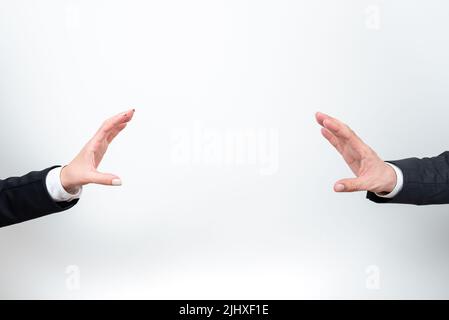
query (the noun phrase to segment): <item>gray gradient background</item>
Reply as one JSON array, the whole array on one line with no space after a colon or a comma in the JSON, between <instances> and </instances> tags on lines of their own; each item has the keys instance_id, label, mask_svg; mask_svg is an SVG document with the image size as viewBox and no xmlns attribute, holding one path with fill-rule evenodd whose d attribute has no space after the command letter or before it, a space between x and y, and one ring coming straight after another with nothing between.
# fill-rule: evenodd
<instances>
[{"instance_id":1,"label":"gray gradient background","mask_svg":"<svg viewBox=\"0 0 449 320\"><path fill-rule=\"evenodd\" d=\"M344 119L385 159L435 155L448 148L449 48L447 41L449 2L442 0L409 0L207 1L97 1L34 1L0 0L0 123L1 177L13 176L69 161L106 117L132 106L138 109L134 121L111 147L101 169L121 175L124 185L120 188L86 186L80 204L70 211L0 230L0 298L267 298L449 298L449 206L422 207L374 204L364 199L364 194L337 195L331 190L335 180L352 175L335 151L321 138L313 113L319 109ZM256 166L175 165L170 159L173 129L192 126L197 121L210 128L273 128L279 131L279 170L271 175L261 175ZM80 289L69 287L67 268L73 264L80 269ZM376 291L367 286L367 267L378 267L380 286ZM380 9L380 28L370 28L367 7Z\"/></svg>"}]
</instances>

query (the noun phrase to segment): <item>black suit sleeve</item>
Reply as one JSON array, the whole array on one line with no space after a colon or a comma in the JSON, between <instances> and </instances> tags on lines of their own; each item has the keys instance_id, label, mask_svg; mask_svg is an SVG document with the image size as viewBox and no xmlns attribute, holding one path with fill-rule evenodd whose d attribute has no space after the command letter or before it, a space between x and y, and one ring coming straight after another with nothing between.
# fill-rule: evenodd
<instances>
[{"instance_id":1,"label":"black suit sleeve","mask_svg":"<svg viewBox=\"0 0 449 320\"><path fill-rule=\"evenodd\" d=\"M14 177L4 180L0 180L0 227L14 224L36 218L53 213L64 211L74 206L79 200L75 200L70 202L55 202L51 197L46 186L46 179L48 172L57 166L41 171L37 171L31 172L24 176L20 177Z\"/></svg>"},{"instance_id":2,"label":"black suit sleeve","mask_svg":"<svg viewBox=\"0 0 449 320\"><path fill-rule=\"evenodd\" d=\"M436 157L419 159L417 158L411 158L395 161L388 161L401 169L404 177L404 182L402 190L398 195L391 199L382 198L375 195L375 194L368 191L367 198L378 203L396 203L422 205L441 204L449 204L449 152L445 152Z\"/></svg>"}]
</instances>

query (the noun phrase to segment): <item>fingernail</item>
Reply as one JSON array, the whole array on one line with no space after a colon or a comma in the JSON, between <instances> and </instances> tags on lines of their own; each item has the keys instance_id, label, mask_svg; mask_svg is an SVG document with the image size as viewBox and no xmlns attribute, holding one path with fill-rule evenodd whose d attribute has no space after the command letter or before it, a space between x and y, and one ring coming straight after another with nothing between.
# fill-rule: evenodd
<instances>
[{"instance_id":1,"label":"fingernail","mask_svg":"<svg viewBox=\"0 0 449 320\"><path fill-rule=\"evenodd\" d=\"M121 186L122 184L122 183L121 179L113 179L112 181L112 185L115 186Z\"/></svg>"},{"instance_id":2,"label":"fingernail","mask_svg":"<svg viewBox=\"0 0 449 320\"><path fill-rule=\"evenodd\" d=\"M340 192L344 191L345 187L343 184L336 184L334 188L336 192Z\"/></svg>"}]
</instances>

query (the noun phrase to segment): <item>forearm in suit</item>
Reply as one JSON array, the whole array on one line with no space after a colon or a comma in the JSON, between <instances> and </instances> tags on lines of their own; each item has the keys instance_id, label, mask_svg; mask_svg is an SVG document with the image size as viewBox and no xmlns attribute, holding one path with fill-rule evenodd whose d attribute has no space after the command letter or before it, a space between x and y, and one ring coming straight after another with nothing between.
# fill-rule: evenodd
<instances>
[{"instance_id":1,"label":"forearm in suit","mask_svg":"<svg viewBox=\"0 0 449 320\"><path fill-rule=\"evenodd\" d=\"M53 213L64 211L74 206L78 201L78 199L68 202L55 202L51 197L47 190L46 183L46 179L48 172L57 166L41 171L31 172L24 176L20 177L14 177L4 180L0 180L0 227L6 226L36 218Z\"/></svg>"},{"instance_id":2,"label":"forearm in suit","mask_svg":"<svg viewBox=\"0 0 449 320\"><path fill-rule=\"evenodd\" d=\"M421 205L440 204L449 204L449 152L445 152L436 157L419 159L417 158L411 158L395 161L388 161L401 169L404 177L404 182L402 190L394 198L388 199L379 197L369 191L366 198L378 203L397 203Z\"/></svg>"}]
</instances>

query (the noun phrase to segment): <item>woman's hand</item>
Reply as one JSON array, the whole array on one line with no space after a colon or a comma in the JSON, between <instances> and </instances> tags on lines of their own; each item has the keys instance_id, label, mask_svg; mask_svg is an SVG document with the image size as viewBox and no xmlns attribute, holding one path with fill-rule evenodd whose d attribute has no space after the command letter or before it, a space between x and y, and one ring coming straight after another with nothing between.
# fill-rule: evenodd
<instances>
[{"instance_id":1,"label":"woman's hand","mask_svg":"<svg viewBox=\"0 0 449 320\"><path fill-rule=\"evenodd\" d=\"M126 112L121 113L105 121L101 127L90 141L84 147L76 157L66 166L61 171L61 182L65 190L70 193L75 193L81 186L92 183L97 184L118 186L121 185L121 179L116 175L108 173L102 173L97 170L109 145L113 140L127 125L136 111L133 109Z\"/></svg>"},{"instance_id":2,"label":"woman's hand","mask_svg":"<svg viewBox=\"0 0 449 320\"><path fill-rule=\"evenodd\" d=\"M393 191L397 181L396 173L392 167L387 164L367 145L346 125L338 120L322 113L316 113L316 120L322 127L321 131L323 136L336 148L356 176L356 178L343 179L336 182L333 189L337 192L369 191L381 194L387 194Z\"/></svg>"}]
</instances>

